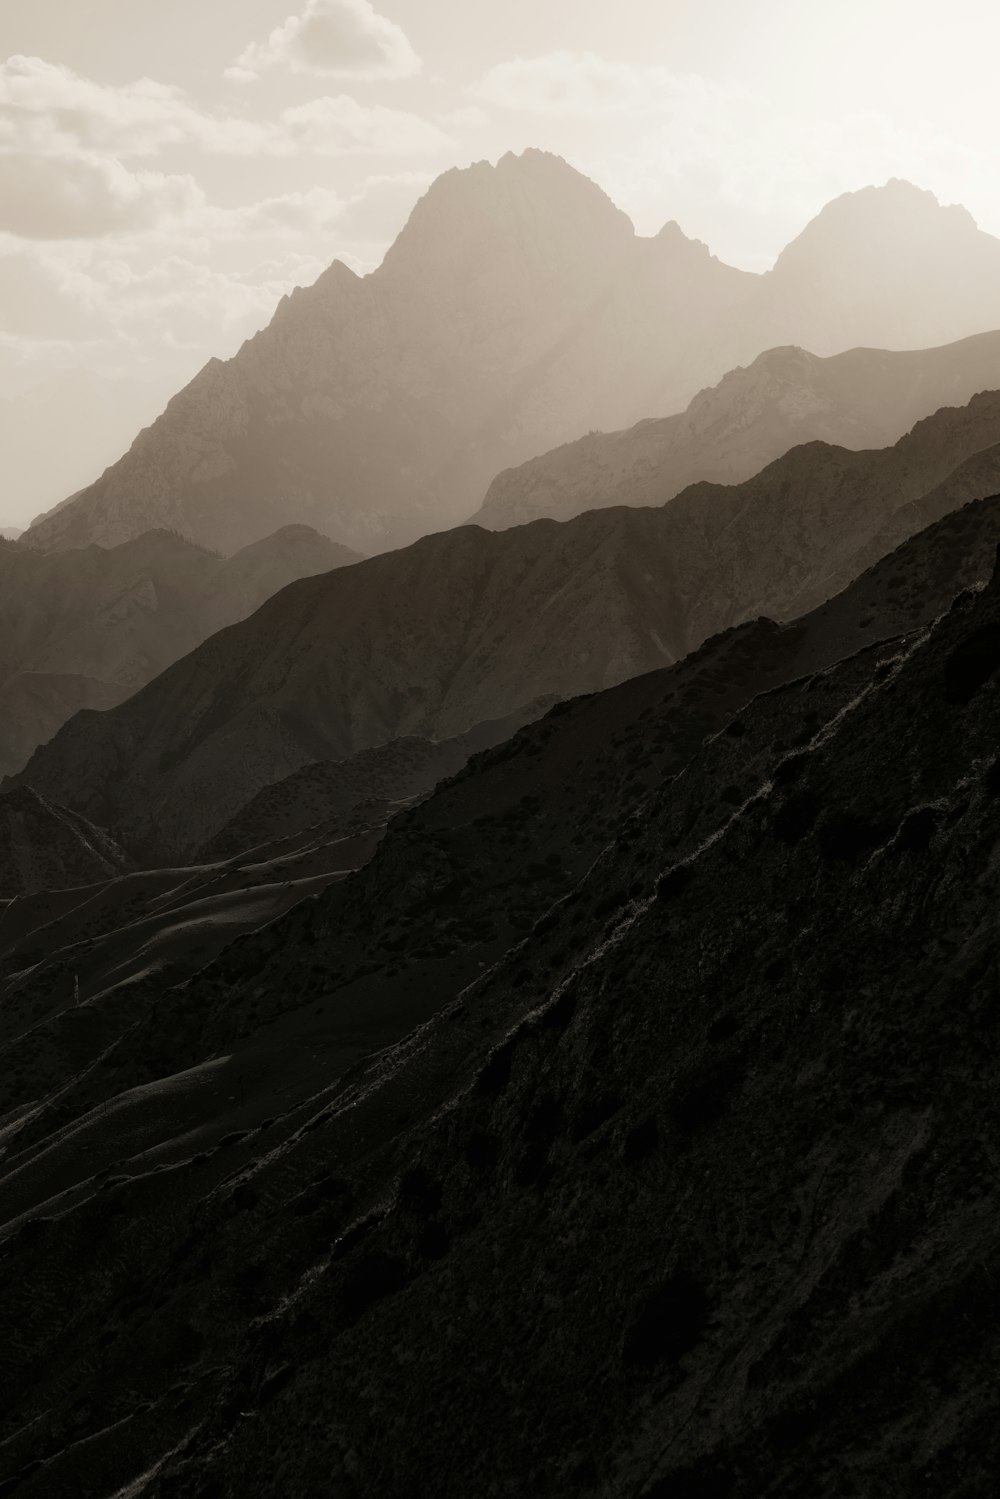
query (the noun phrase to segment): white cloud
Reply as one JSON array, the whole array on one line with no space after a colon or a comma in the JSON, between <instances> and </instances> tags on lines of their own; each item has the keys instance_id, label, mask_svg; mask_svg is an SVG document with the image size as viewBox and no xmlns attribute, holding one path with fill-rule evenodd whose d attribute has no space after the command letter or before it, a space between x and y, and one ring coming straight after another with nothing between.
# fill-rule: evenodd
<instances>
[{"instance_id":1,"label":"white cloud","mask_svg":"<svg viewBox=\"0 0 1000 1499\"><path fill-rule=\"evenodd\" d=\"M132 173L113 158L81 155L67 156L0 153L0 231L25 239L50 240L97 237L124 230L146 229L167 220L184 216L200 208L204 198L191 176L170 176L149 172Z\"/></svg>"},{"instance_id":2,"label":"white cloud","mask_svg":"<svg viewBox=\"0 0 1000 1499\"><path fill-rule=\"evenodd\" d=\"M363 105L348 95L326 96L288 108L272 120L252 120L239 116L208 113L195 107L180 91L146 79L120 86L103 85L37 58L15 57L0 65L0 151L67 157L73 153L99 153L115 157L149 157L170 146L187 145L214 155L286 157L305 152L319 156L370 154L409 156L436 153L454 148L450 136L438 126L416 114L379 105Z\"/></svg>"},{"instance_id":3,"label":"white cloud","mask_svg":"<svg viewBox=\"0 0 1000 1499\"><path fill-rule=\"evenodd\" d=\"M716 89L700 77L676 74L664 66L621 63L589 53L556 51L530 58L519 58L492 67L473 88L473 94L486 102L509 109L553 117L675 113L678 109L705 108L716 97Z\"/></svg>"},{"instance_id":4,"label":"white cloud","mask_svg":"<svg viewBox=\"0 0 1000 1499\"><path fill-rule=\"evenodd\" d=\"M194 144L212 152L249 152L260 147L263 128L249 120L211 115L195 108L180 90L145 78L119 86L101 84L37 57L13 56L0 65L0 148L46 152L92 151L131 156L150 156L173 144Z\"/></svg>"},{"instance_id":5,"label":"white cloud","mask_svg":"<svg viewBox=\"0 0 1000 1499\"><path fill-rule=\"evenodd\" d=\"M449 150L453 144L448 135L437 126L412 113L378 105L362 105L349 95L323 97L285 110L280 119L280 133L275 136L276 155L305 150L321 155L366 154L397 156L427 155Z\"/></svg>"},{"instance_id":6,"label":"white cloud","mask_svg":"<svg viewBox=\"0 0 1000 1499\"><path fill-rule=\"evenodd\" d=\"M392 79L413 76L421 70L421 61L401 28L375 10L369 0L309 0L301 14L289 16L282 26L273 30L265 43L249 45L225 75L235 81L250 82L275 65L340 78Z\"/></svg>"}]
</instances>

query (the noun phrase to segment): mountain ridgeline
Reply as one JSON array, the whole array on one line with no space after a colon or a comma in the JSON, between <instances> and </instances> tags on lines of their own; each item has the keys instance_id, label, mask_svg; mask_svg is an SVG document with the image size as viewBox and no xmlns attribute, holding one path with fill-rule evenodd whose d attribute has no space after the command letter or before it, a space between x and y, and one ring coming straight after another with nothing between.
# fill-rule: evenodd
<instances>
[{"instance_id":1,"label":"mountain ridgeline","mask_svg":"<svg viewBox=\"0 0 1000 1499\"><path fill-rule=\"evenodd\" d=\"M116 705L210 635L249 614L289 581L357 561L357 556L306 527L291 525L225 559L171 532L151 532L111 548L96 546L45 554L17 545L0 544L0 774L20 769L38 744L46 742L71 715L83 708L101 710Z\"/></svg>"},{"instance_id":2,"label":"mountain ridgeline","mask_svg":"<svg viewBox=\"0 0 1000 1499\"><path fill-rule=\"evenodd\" d=\"M859 345L918 350L1000 327L1000 241L978 230L970 216L899 180L844 196L828 206L761 276L727 267L673 224L644 239L598 187L555 156L533 150L446 173L433 184L377 270L361 278L337 261L312 286L283 300L270 324L228 361L213 360L99 480L32 525L23 544L47 549L118 543L164 526L227 554L291 521L307 524L367 555L467 519L497 473L595 429L615 429L682 408L703 388L775 345L800 344L821 357ZM798 434L847 439L840 431Z\"/></svg>"},{"instance_id":3,"label":"mountain ridgeline","mask_svg":"<svg viewBox=\"0 0 1000 1499\"><path fill-rule=\"evenodd\" d=\"M80 713L33 756L18 780L105 826L143 859L188 859L266 786L317 760L340 760L404 734L440 740L518 711L530 700L592 692L683 658L719 631L763 615L787 621L819 605L900 540L971 496L1000 492L1000 394L986 394L927 419L891 448L858 453L815 442L793 450L741 486L696 485L661 508L595 510L563 524L546 520L496 533L465 527L286 588L245 622L214 637L121 706L105 713ZM887 526L895 538L880 548L878 537Z\"/></svg>"}]
</instances>

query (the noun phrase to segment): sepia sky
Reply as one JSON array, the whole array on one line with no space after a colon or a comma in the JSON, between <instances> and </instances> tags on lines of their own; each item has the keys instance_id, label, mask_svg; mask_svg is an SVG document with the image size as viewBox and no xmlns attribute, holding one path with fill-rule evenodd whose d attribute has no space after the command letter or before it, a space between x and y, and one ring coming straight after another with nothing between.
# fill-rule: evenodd
<instances>
[{"instance_id":1,"label":"sepia sky","mask_svg":"<svg viewBox=\"0 0 1000 1499\"><path fill-rule=\"evenodd\" d=\"M428 181L446 167L535 145L557 151L598 181L646 234L672 218L733 264L760 270L831 196L897 174L967 206L983 227L1000 235L1000 132L996 127L995 59L1000 49L1000 9L990 0L840 0L836 7L794 0L376 0L2 0L0 33L0 402L74 371L129 382L132 393L148 391L150 414L213 353L229 355L292 285L310 281L337 255L360 271L376 264ZM16 515L16 476L1 475L0 522Z\"/></svg>"}]
</instances>

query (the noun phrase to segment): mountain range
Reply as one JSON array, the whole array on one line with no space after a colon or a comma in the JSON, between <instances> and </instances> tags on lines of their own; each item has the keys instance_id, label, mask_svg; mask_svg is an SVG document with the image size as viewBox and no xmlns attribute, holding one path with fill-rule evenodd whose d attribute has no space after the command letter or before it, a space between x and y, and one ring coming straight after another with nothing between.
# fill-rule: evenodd
<instances>
[{"instance_id":1,"label":"mountain range","mask_svg":"<svg viewBox=\"0 0 1000 1499\"><path fill-rule=\"evenodd\" d=\"M0 1418L4 1476L24 1499L132 1493L413 1495L429 1471L443 1499L474 1492L678 1496L843 1495L846 1458L856 1492L979 1496L993 1473L996 1222L992 1090L1000 648L1000 582L988 577L1000 530L1000 499L966 505L920 533L805 622L748 622L676 665L557 707L394 820L368 865L245 936L180 982L138 972L73 995L73 968L122 914L127 887L66 923L62 953L16 905L0 915L3 1158L0 1164L0 1365L13 1396Z\"/></svg>"},{"instance_id":2,"label":"mountain range","mask_svg":"<svg viewBox=\"0 0 1000 1499\"><path fill-rule=\"evenodd\" d=\"M94 546L54 553L40 553L20 545L0 543L0 772L19 770L37 745L49 739L67 718L82 708L103 709L117 704L207 637L247 615L289 581L355 561L357 557L307 527L290 526L226 559L171 532L152 532L113 548Z\"/></svg>"},{"instance_id":3,"label":"mountain range","mask_svg":"<svg viewBox=\"0 0 1000 1499\"><path fill-rule=\"evenodd\" d=\"M141 860L188 860L263 789L315 761L339 760L398 737L450 738L488 719L503 718L537 699L589 693L681 659L717 632L764 614L785 621L819 606L867 566L884 526L908 533L969 499L970 464L981 495L1000 491L1000 393L984 393L962 408L943 408L890 448L858 453L815 442L793 450L741 486L694 485L661 508L597 510L563 523L544 520L498 533L466 526L284 589L246 621L208 640L120 706L104 713L80 712L34 756L17 780L107 828Z\"/></svg>"},{"instance_id":4,"label":"mountain range","mask_svg":"<svg viewBox=\"0 0 1000 1499\"><path fill-rule=\"evenodd\" d=\"M546 516L563 521L590 509L612 505L660 505L694 482L740 483L797 445L816 440L856 450L893 444L918 421L946 405L963 405L979 392L1000 388L1000 334L993 331L935 349L908 351L860 348L822 359L800 348L771 348L746 367L730 371L717 386L701 391L682 414L645 420L623 432L593 433L496 476L472 522L495 530Z\"/></svg>"},{"instance_id":5,"label":"mountain range","mask_svg":"<svg viewBox=\"0 0 1000 1499\"><path fill-rule=\"evenodd\" d=\"M557 157L533 150L443 174L429 189L378 269L362 278L336 260L313 286L284 298L271 323L228 361L212 360L101 478L31 525L24 544L47 549L118 543L163 526L228 554L291 521L308 524L366 554L404 544L468 517L497 473L593 429L614 429L683 407L702 388L771 347L795 342L822 356L860 344L917 349L1000 327L1000 242L979 230L964 209L941 207L933 196L900 181L846 195L828 206L761 276L725 266L672 222L653 239L642 238L600 189Z\"/></svg>"}]
</instances>

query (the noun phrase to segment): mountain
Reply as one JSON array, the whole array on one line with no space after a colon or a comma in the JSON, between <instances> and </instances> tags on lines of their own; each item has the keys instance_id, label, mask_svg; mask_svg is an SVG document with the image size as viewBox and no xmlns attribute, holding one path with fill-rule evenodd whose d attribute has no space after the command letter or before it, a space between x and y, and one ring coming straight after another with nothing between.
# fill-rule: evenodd
<instances>
[{"instance_id":1,"label":"mountain","mask_svg":"<svg viewBox=\"0 0 1000 1499\"><path fill-rule=\"evenodd\" d=\"M782 251L762 287L760 300L743 334L753 342L759 329L768 329L771 343L799 342L821 356L861 343L889 348L911 348L942 344L969 334L1000 326L1000 284L997 273L999 241L979 230L971 214L962 205L941 205L933 194L896 178L881 187L870 187L836 198Z\"/></svg>"},{"instance_id":2,"label":"mountain","mask_svg":"<svg viewBox=\"0 0 1000 1499\"><path fill-rule=\"evenodd\" d=\"M394 821L370 865L239 941L183 983L92 993L73 1007L27 950L2 967L0 1362L12 1394L0 1416L1 1477L22 1497L124 1493L413 1495L434 1472L434 1492L673 1496L840 1495L853 1492L974 1499L989 1491L996 1460L995 1387L998 1127L993 1092L1000 702L1000 578L933 612L1000 531L1000 499L948 514L805 622L743 625L677 666L557 708ZM838 656L836 638L861 638L869 609L895 638Z\"/></svg>"},{"instance_id":3,"label":"mountain","mask_svg":"<svg viewBox=\"0 0 1000 1499\"><path fill-rule=\"evenodd\" d=\"M337 261L311 287L283 300L271 324L228 362L211 361L119 463L66 507L31 527L29 544L44 547L116 542L154 526L168 526L227 552L274 529L279 516L311 524L365 553L395 545L463 519L496 470L599 423L627 421L664 404L676 357L665 352L698 338L706 318L739 299L755 278L723 265L678 232L645 241L599 188L554 156L532 151L444 174L432 185L377 271L361 279Z\"/></svg>"},{"instance_id":4,"label":"mountain","mask_svg":"<svg viewBox=\"0 0 1000 1499\"><path fill-rule=\"evenodd\" d=\"M0 771L13 772L75 712L83 708L103 710L116 705L207 636L251 613L259 604L290 581L357 560L356 556L305 527L289 526L226 560L172 533L153 532L109 550L96 546L50 554L0 542Z\"/></svg>"},{"instance_id":5,"label":"mountain","mask_svg":"<svg viewBox=\"0 0 1000 1499\"><path fill-rule=\"evenodd\" d=\"M562 524L546 520L500 532L461 528L283 590L245 623L214 637L121 706L103 714L80 713L34 756L18 779L111 829L139 858L187 860L266 786L318 760L340 760L400 736L452 737L483 721L517 712L526 700L591 692L683 658L715 633L760 615L789 620L823 602L864 568L859 556L894 513L943 485L968 458L980 454L983 493L1000 491L1000 394L983 394L961 409L944 408L891 448L859 453L815 443L796 449L740 487L694 486L662 508L596 510ZM958 477L954 505L965 503L967 483Z\"/></svg>"},{"instance_id":6,"label":"mountain","mask_svg":"<svg viewBox=\"0 0 1000 1499\"><path fill-rule=\"evenodd\" d=\"M17 539L23 532L17 528L11 527L0 527L0 539L4 540L13 541Z\"/></svg>"},{"instance_id":7,"label":"mountain","mask_svg":"<svg viewBox=\"0 0 1000 1499\"><path fill-rule=\"evenodd\" d=\"M279 782L265 787L198 851L198 860L230 858L261 847L311 840L321 833L325 837L347 836L361 820L384 820L402 806L431 791L435 785L462 770L472 756L507 740L523 725L544 714L556 699L543 699L506 718L480 724L465 734L438 742L415 736L401 737L341 761L324 761L304 766Z\"/></svg>"},{"instance_id":8,"label":"mountain","mask_svg":"<svg viewBox=\"0 0 1000 1499\"><path fill-rule=\"evenodd\" d=\"M555 156L533 150L446 173L432 185L378 269L361 279L337 261L311 287L283 300L270 324L227 362L212 361L102 478L30 528L26 544L42 548L118 543L145 530L167 526L226 553L267 534L285 519L306 522L365 554L403 544L467 518L495 474L594 429L617 429L650 415L679 410L702 388L775 345L802 344L821 356L859 344L922 348L1000 327L1000 241L979 231L964 210L941 208L931 195L897 182L838 198L761 277L726 267L672 222L656 237L643 239L600 189Z\"/></svg>"},{"instance_id":9,"label":"mountain","mask_svg":"<svg viewBox=\"0 0 1000 1499\"><path fill-rule=\"evenodd\" d=\"M694 482L739 483L795 446L815 439L856 450L893 444L918 421L945 405L962 405L978 392L1000 388L1000 334L992 331L935 349L906 352L857 348L823 359L798 348L776 348L761 355L748 367L730 371L716 387L700 392L682 414L643 421L623 432L594 433L496 476L471 523L500 530L545 516L562 520L603 505L660 505Z\"/></svg>"},{"instance_id":10,"label":"mountain","mask_svg":"<svg viewBox=\"0 0 1000 1499\"><path fill-rule=\"evenodd\" d=\"M0 901L42 890L61 890L118 875L131 867L131 861L106 833L77 814L47 801L26 787L0 793Z\"/></svg>"}]
</instances>

